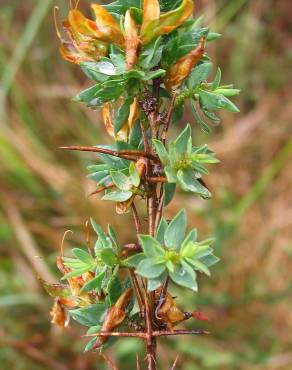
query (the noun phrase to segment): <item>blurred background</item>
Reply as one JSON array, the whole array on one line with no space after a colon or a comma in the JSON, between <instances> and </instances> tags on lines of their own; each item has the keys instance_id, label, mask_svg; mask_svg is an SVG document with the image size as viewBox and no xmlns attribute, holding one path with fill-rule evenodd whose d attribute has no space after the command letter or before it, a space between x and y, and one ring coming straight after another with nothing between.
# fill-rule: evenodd
<instances>
[{"instance_id":1,"label":"blurred background","mask_svg":"<svg viewBox=\"0 0 292 370\"><path fill-rule=\"evenodd\" d=\"M208 49L215 63L222 67L224 84L234 83L242 92L236 102L242 111L239 115L222 114L222 124L214 128L212 136L203 135L187 110L184 120L194 123L195 137L198 143L207 143L217 152L222 164L213 167L206 181L214 194L213 201L202 201L195 197L180 193L166 210L166 217L172 217L180 207L187 207L190 227L199 227L201 238L216 235L216 252L222 262L214 267L212 277L201 279L199 294L184 292L179 299L186 309L201 309L213 319L209 324L188 323L194 327L202 326L212 331L209 337L181 337L160 342L160 364L162 369L170 369L179 351L177 369L190 370L236 370L292 369L292 281L292 170L292 106L291 101L292 79L292 2L288 0L197 0L197 14L205 14L205 24L225 36ZM81 336L85 331L73 322L64 333L51 326L49 313L52 302L35 278L35 271L52 282L58 278L54 263L64 232L69 229L75 232L67 238L66 247L85 244L84 225L90 215L105 227L109 221L119 233L121 242L133 242L133 229L130 218L115 215L112 206L88 195L96 186L86 178L86 166L96 162L89 154L63 152L57 148L61 145L73 144L92 145L106 142L105 131L100 120L100 114L71 101L72 97L89 83L77 67L61 60L52 20L52 5L59 5L61 17L68 11L69 2L65 0L0 0L0 166L0 364L2 370L87 370L108 368L104 360L96 354L82 354L85 341ZM107 353L120 370L135 368L135 353L144 351L139 341L123 339ZM88 2L81 1L81 8L88 9ZM173 129L175 134L182 123Z\"/></svg>"}]
</instances>

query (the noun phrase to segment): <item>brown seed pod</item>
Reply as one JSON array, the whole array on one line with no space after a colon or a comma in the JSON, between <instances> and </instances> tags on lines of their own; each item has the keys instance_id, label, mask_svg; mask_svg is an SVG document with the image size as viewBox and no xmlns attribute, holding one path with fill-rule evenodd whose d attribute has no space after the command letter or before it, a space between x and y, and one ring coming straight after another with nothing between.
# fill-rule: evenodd
<instances>
[{"instance_id":1,"label":"brown seed pod","mask_svg":"<svg viewBox=\"0 0 292 370\"><path fill-rule=\"evenodd\" d=\"M134 18L133 17L131 13L131 10L128 10L125 15L125 20L124 24L125 30L125 42L126 52L127 70L131 70L135 65L137 60L138 54L138 49L140 42L140 40L138 34L138 28Z\"/></svg>"},{"instance_id":2,"label":"brown seed pod","mask_svg":"<svg viewBox=\"0 0 292 370\"><path fill-rule=\"evenodd\" d=\"M147 158L143 157L144 158L139 158L135 165L141 179L142 178L145 176L145 175L147 167L147 162L148 162Z\"/></svg>"},{"instance_id":3,"label":"brown seed pod","mask_svg":"<svg viewBox=\"0 0 292 370\"><path fill-rule=\"evenodd\" d=\"M111 332L126 319L126 309L130 302L133 294L133 289L129 288L124 292L113 306L108 311L102 326L101 331L107 333ZM94 349L98 348L108 340L108 337L99 337L94 345Z\"/></svg>"},{"instance_id":4,"label":"brown seed pod","mask_svg":"<svg viewBox=\"0 0 292 370\"><path fill-rule=\"evenodd\" d=\"M193 69L203 56L205 49L205 44L206 38L202 37L197 47L185 56L179 59L168 71L164 80L166 88L170 91L175 89L179 87L182 83L189 75L192 69Z\"/></svg>"},{"instance_id":5,"label":"brown seed pod","mask_svg":"<svg viewBox=\"0 0 292 370\"><path fill-rule=\"evenodd\" d=\"M164 301L160 308L157 311L156 317L158 320L158 322L165 326L166 326L169 331L173 331L175 325L185 320L185 316L183 311L178 308L175 299L168 293L167 292L165 298L164 296ZM159 299L160 299L161 289L156 291L156 297L158 301L158 305L160 304Z\"/></svg>"},{"instance_id":6,"label":"brown seed pod","mask_svg":"<svg viewBox=\"0 0 292 370\"><path fill-rule=\"evenodd\" d=\"M56 298L50 314L52 318L51 322L56 325L60 327L65 328L67 325L68 327L68 316L65 308L61 302L61 300L60 298Z\"/></svg>"}]
</instances>

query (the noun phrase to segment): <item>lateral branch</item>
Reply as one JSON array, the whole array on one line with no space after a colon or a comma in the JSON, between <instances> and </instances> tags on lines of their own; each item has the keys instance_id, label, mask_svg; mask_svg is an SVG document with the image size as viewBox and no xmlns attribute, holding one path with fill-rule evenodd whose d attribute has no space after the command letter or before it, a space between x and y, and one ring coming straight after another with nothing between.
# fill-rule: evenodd
<instances>
[{"instance_id":1,"label":"lateral branch","mask_svg":"<svg viewBox=\"0 0 292 370\"><path fill-rule=\"evenodd\" d=\"M78 151L93 152L110 155L113 156L136 161L139 157L144 157L152 160L157 162L159 159L158 157L150 153L147 153L143 151L137 150L124 150L116 151L108 149L95 147L87 146L63 146L58 148L65 150Z\"/></svg>"},{"instance_id":2,"label":"lateral branch","mask_svg":"<svg viewBox=\"0 0 292 370\"><path fill-rule=\"evenodd\" d=\"M185 330L163 331L153 331L151 335L152 337L156 337L186 335L207 335L211 333L207 331L201 329L198 329L194 330ZM98 332L100 333L88 334L84 335L84 337L111 337L109 336L116 337L135 337L145 339L149 338L148 337L148 333L146 332L132 332L134 333L126 332Z\"/></svg>"}]
</instances>

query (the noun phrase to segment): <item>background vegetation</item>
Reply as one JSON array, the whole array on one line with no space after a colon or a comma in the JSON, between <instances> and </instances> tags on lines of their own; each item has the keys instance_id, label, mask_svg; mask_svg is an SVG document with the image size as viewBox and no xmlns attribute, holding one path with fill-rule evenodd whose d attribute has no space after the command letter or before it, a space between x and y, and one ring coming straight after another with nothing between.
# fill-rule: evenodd
<instances>
[{"instance_id":1,"label":"background vegetation","mask_svg":"<svg viewBox=\"0 0 292 370\"><path fill-rule=\"evenodd\" d=\"M223 83L234 81L243 92L237 102L241 109L240 115L222 114L223 124L214 128L214 135L208 137L196 127L195 135L198 142L207 142L218 154L221 164L213 169L207 181L214 194L213 201L204 202L190 195L179 194L172 206L168 208L166 216L173 216L182 205L187 208L191 225L217 237L216 253L223 260L213 270L212 279L202 281L199 294L186 292L184 297L186 308L204 310L212 319L210 324L202 324L213 333L206 338L169 339L160 343L164 368L169 369L174 361L176 350L181 352L177 369L247 369L251 370L274 369L292 369L291 259L292 255L291 229L292 219L292 125L291 85L292 37L291 19L292 7L290 0L232 0L197 0L197 14L205 13L205 23L225 35L209 52L223 68ZM84 225L90 215L103 225L110 221L126 243L131 241L134 231L113 214L113 208L96 198L86 198L95 185L86 178L84 167L95 160L94 156L64 152L56 148L62 144L94 145L104 140L105 132L98 112L88 110L69 100L85 85L85 77L73 66L63 61L59 55L51 14L53 2L49 0L1 0L0 23L0 225L0 362L4 369L27 370L85 370L106 368L105 360L94 354L82 354L83 343L78 339L81 330L74 324L65 332L58 331L48 323L51 301L35 279L35 271L53 282L57 273L53 266L64 231L71 229L75 233L67 237L67 245L80 245L85 242ZM121 369L127 369L142 345L138 341L124 339L109 352L113 361L121 363ZM57 0L62 15L68 10L68 1ZM190 113L186 112L184 119L193 123ZM181 129L179 122L172 135ZM84 0L80 7L87 9Z\"/></svg>"}]
</instances>

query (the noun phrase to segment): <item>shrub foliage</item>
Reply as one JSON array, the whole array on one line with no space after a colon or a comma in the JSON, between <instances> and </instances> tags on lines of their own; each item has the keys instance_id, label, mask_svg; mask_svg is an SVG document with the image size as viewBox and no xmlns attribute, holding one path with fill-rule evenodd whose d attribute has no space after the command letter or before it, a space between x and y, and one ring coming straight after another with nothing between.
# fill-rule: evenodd
<instances>
[{"instance_id":1,"label":"shrub foliage","mask_svg":"<svg viewBox=\"0 0 292 370\"><path fill-rule=\"evenodd\" d=\"M214 152L206 146L195 146L192 139L192 126L198 125L204 132L209 133L211 123L221 121L215 112L222 109L232 112L239 112L237 108L229 98L239 93L232 85L221 85L221 68L217 68L213 81L208 81L213 67L206 50L208 44L221 36L201 26L201 19L193 20L193 0L130 0L124 1L118 0L108 5L91 4L95 19L88 19L76 8L70 9L67 19L62 22L64 36L56 29L61 42L60 51L64 59L78 65L90 81L90 86L76 96L74 100L86 104L90 109L99 110L107 132L113 139L113 145L97 145L93 147L63 147L67 149L95 152L98 158L97 163L89 167L89 177L98 184L95 194L102 194L103 201L114 202L118 214L132 213L136 232L132 244L121 245L111 225L105 231L91 219L91 224L96 234L96 243L93 247L73 248L71 257L57 256L57 266L63 275L61 283L56 285L42 282L48 293L56 299L51 313L53 322L61 326L67 326L70 317L88 328L87 333L90 338L85 350L104 350L120 337L138 337L145 341L148 369L156 369L156 340L161 336L188 334L204 334L205 330L175 330L176 325L191 318L202 320L208 319L204 314L196 312L186 312L177 305L169 290L173 284L198 292L198 274L210 275L210 267L219 261L212 248L213 239L199 240L197 229L187 230L187 216L185 210L181 210L171 221L163 217L164 208L172 201L177 188L207 200L212 195L204 180L210 165L218 162ZM169 128L182 118L185 106L190 102L195 122L186 125L177 138L171 142L168 138ZM141 215L142 207L135 208L138 201L145 203L145 213ZM141 220L147 213L147 231Z\"/></svg>"}]
</instances>

